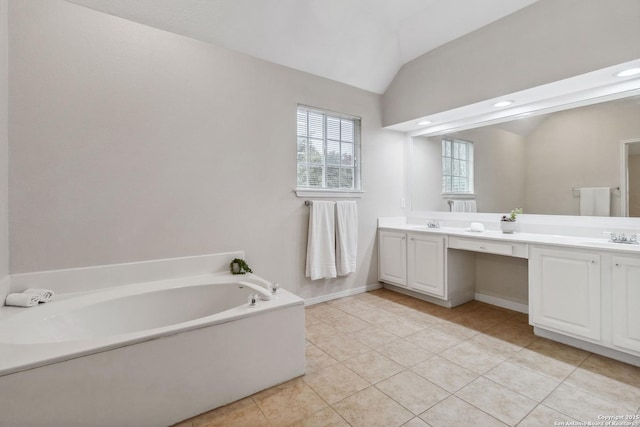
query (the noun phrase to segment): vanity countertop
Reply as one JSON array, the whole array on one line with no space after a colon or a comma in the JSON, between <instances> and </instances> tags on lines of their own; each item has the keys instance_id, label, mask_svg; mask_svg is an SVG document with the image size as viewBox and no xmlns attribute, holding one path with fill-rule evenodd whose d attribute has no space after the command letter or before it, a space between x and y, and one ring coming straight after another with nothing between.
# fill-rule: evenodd
<instances>
[{"instance_id":1,"label":"vanity countertop","mask_svg":"<svg viewBox=\"0 0 640 427\"><path fill-rule=\"evenodd\" d=\"M532 244L538 244L579 248L593 250L603 250L640 255L640 244L626 244L609 242L607 238L595 238L575 236L520 232L508 233L503 233L498 230L488 230L481 232L474 232L464 228L454 227L429 228L425 225L415 224L401 224L397 222L381 223L378 228L384 230L391 230L453 236L476 239L492 240L502 242L514 242Z\"/></svg>"}]
</instances>

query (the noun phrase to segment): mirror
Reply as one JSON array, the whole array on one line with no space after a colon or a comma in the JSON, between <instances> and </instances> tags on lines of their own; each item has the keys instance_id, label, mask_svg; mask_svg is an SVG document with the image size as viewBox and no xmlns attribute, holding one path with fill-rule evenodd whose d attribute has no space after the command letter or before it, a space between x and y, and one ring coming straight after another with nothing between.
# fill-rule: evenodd
<instances>
[{"instance_id":1,"label":"mirror","mask_svg":"<svg viewBox=\"0 0 640 427\"><path fill-rule=\"evenodd\" d=\"M578 215L584 215L631 216L640 217L640 96L636 96L534 116L525 116L506 122L446 134L447 137L473 142L474 160L474 190L478 212L508 212L517 207L522 207L529 214ZM410 161L411 199L413 211L449 211L448 197L442 195L442 135L412 137ZM590 210L586 205L590 195L587 189L595 187L610 189L608 211Z\"/></svg>"}]
</instances>

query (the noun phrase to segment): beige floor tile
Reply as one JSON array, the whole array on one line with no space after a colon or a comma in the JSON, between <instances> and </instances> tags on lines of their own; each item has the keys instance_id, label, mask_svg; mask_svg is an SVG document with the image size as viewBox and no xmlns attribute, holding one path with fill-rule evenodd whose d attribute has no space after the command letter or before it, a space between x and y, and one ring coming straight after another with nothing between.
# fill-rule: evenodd
<instances>
[{"instance_id":1,"label":"beige floor tile","mask_svg":"<svg viewBox=\"0 0 640 427\"><path fill-rule=\"evenodd\" d=\"M567 425L567 423L576 421L568 416L543 405L539 405L531 411L517 426L520 427L537 427L546 426Z\"/></svg>"},{"instance_id":2,"label":"beige floor tile","mask_svg":"<svg viewBox=\"0 0 640 427\"><path fill-rule=\"evenodd\" d=\"M313 324L320 323L323 322L312 314L307 312L305 312L305 325L311 325Z\"/></svg>"},{"instance_id":3,"label":"beige floor tile","mask_svg":"<svg viewBox=\"0 0 640 427\"><path fill-rule=\"evenodd\" d=\"M508 425L513 426L523 419L538 403L503 386L484 378L479 378L456 393L456 396L462 399L503 422Z\"/></svg>"},{"instance_id":4,"label":"beige floor tile","mask_svg":"<svg viewBox=\"0 0 640 427\"><path fill-rule=\"evenodd\" d=\"M580 368L605 376L609 378L632 386L640 389L640 367L635 366L621 362L603 356L592 354L580 365Z\"/></svg>"},{"instance_id":5,"label":"beige floor tile","mask_svg":"<svg viewBox=\"0 0 640 427\"><path fill-rule=\"evenodd\" d=\"M454 324L479 332L487 331L493 327L498 323L484 319L476 319L468 318L467 315L462 315L448 320L448 321Z\"/></svg>"},{"instance_id":6,"label":"beige floor tile","mask_svg":"<svg viewBox=\"0 0 640 427\"><path fill-rule=\"evenodd\" d=\"M410 420L406 423L401 426L403 427L430 427L429 425L418 417L414 417L414 418Z\"/></svg>"},{"instance_id":7,"label":"beige floor tile","mask_svg":"<svg viewBox=\"0 0 640 427\"><path fill-rule=\"evenodd\" d=\"M483 333L520 347L525 347L540 339L533 332L533 328L527 324L522 324L517 322L509 321L507 322L498 324L494 327L484 332Z\"/></svg>"},{"instance_id":8,"label":"beige floor tile","mask_svg":"<svg viewBox=\"0 0 640 427\"><path fill-rule=\"evenodd\" d=\"M304 419L293 424L292 427L349 427L349 424L336 412L332 408L328 407Z\"/></svg>"},{"instance_id":9,"label":"beige floor tile","mask_svg":"<svg viewBox=\"0 0 640 427\"><path fill-rule=\"evenodd\" d=\"M620 406L564 384L561 384L554 392L543 401L544 405L563 413L576 420L584 422L591 421L599 421L597 416L610 415L617 415L628 414L629 411Z\"/></svg>"},{"instance_id":10,"label":"beige floor tile","mask_svg":"<svg viewBox=\"0 0 640 427\"><path fill-rule=\"evenodd\" d=\"M405 337L412 334L425 329L426 325L416 322L397 317L397 318L392 321L381 324L377 324L384 330L400 337Z\"/></svg>"},{"instance_id":11,"label":"beige floor tile","mask_svg":"<svg viewBox=\"0 0 640 427\"><path fill-rule=\"evenodd\" d=\"M359 341L372 348L376 348L397 340L399 339L399 337L384 330L377 326L369 325L368 326L350 334L351 337Z\"/></svg>"},{"instance_id":12,"label":"beige floor tile","mask_svg":"<svg viewBox=\"0 0 640 427\"><path fill-rule=\"evenodd\" d=\"M417 364L433 356L433 353L430 352L417 345L410 342L405 339L398 340L377 348L376 351L384 355L394 361L406 367L409 367Z\"/></svg>"},{"instance_id":13,"label":"beige floor tile","mask_svg":"<svg viewBox=\"0 0 640 427\"><path fill-rule=\"evenodd\" d=\"M369 326L370 324L354 316L345 313L342 317L336 317L329 319L325 321L328 325L333 327L339 331L343 333L349 333L357 331Z\"/></svg>"},{"instance_id":14,"label":"beige floor tile","mask_svg":"<svg viewBox=\"0 0 640 427\"><path fill-rule=\"evenodd\" d=\"M508 362L504 362L485 374L484 377L489 379L510 389L534 400L540 402L546 398L559 384L559 382L528 369Z\"/></svg>"},{"instance_id":15,"label":"beige floor tile","mask_svg":"<svg viewBox=\"0 0 640 427\"><path fill-rule=\"evenodd\" d=\"M460 339L445 333L441 333L430 328L405 337L406 340L423 348L435 354L440 353L460 343Z\"/></svg>"},{"instance_id":16,"label":"beige floor tile","mask_svg":"<svg viewBox=\"0 0 640 427\"><path fill-rule=\"evenodd\" d=\"M219 408L196 417L191 420L193 427L245 427L249 425L259 427L269 427L270 425L268 420L251 397L249 397Z\"/></svg>"},{"instance_id":17,"label":"beige floor tile","mask_svg":"<svg viewBox=\"0 0 640 427\"><path fill-rule=\"evenodd\" d=\"M419 311L412 308L408 313L404 315L405 318L418 323L425 327L429 327L439 323L443 322L443 320L435 316L425 313Z\"/></svg>"},{"instance_id":18,"label":"beige floor tile","mask_svg":"<svg viewBox=\"0 0 640 427\"><path fill-rule=\"evenodd\" d=\"M526 347L527 349L569 364L576 366L580 365L590 354L588 352L580 349L556 342L543 338L542 338L533 342L528 346Z\"/></svg>"},{"instance_id":19,"label":"beige floor tile","mask_svg":"<svg viewBox=\"0 0 640 427\"><path fill-rule=\"evenodd\" d=\"M332 357L339 361L343 361L356 356L362 353L369 351L370 347L352 338L345 335L340 334L328 339L319 340L313 343Z\"/></svg>"},{"instance_id":20,"label":"beige floor tile","mask_svg":"<svg viewBox=\"0 0 640 427\"><path fill-rule=\"evenodd\" d=\"M415 416L396 402L374 387L372 386L353 395L339 402L332 407L353 427L388 427L401 426Z\"/></svg>"},{"instance_id":21,"label":"beige floor tile","mask_svg":"<svg viewBox=\"0 0 640 427\"><path fill-rule=\"evenodd\" d=\"M375 351L370 351L347 360L342 363L360 376L372 384L375 384L400 372L404 369L404 367L388 358Z\"/></svg>"},{"instance_id":22,"label":"beige floor tile","mask_svg":"<svg viewBox=\"0 0 640 427\"><path fill-rule=\"evenodd\" d=\"M448 392L453 393L470 383L478 377L478 374L471 371L445 359L438 356L435 356L412 367L411 370L426 379L447 390Z\"/></svg>"},{"instance_id":23,"label":"beige floor tile","mask_svg":"<svg viewBox=\"0 0 640 427\"><path fill-rule=\"evenodd\" d=\"M346 315L344 312L340 310L325 303L324 303L311 306L305 309L305 312L312 315L317 318L323 321L329 320L338 317Z\"/></svg>"},{"instance_id":24,"label":"beige floor tile","mask_svg":"<svg viewBox=\"0 0 640 427\"><path fill-rule=\"evenodd\" d=\"M440 353L440 356L445 358L478 374L483 374L496 366L502 362L504 358L493 355L485 351L466 341L463 342Z\"/></svg>"},{"instance_id":25,"label":"beige floor tile","mask_svg":"<svg viewBox=\"0 0 640 427\"><path fill-rule=\"evenodd\" d=\"M562 383L578 389L579 389L623 407L631 413L635 413L640 406L640 388L638 388L600 374L589 371L582 368L578 368Z\"/></svg>"},{"instance_id":26,"label":"beige floor tile","mask_svg":"<svg viewBox=\"0 0 640 427\"><path fill-rule=\"evenodd\" d=\"M320 410L327 406L326 402L319 396L301 379L296 379L275 387L268 389L253 396L253 399L272 425L276 425L285 426L302 419Z\"/></svg>"},{"instance_id":27,"label":"beige floor tile","mask_svg":"<svg viewBox=\"0 0 640 427\"><path fill-rule=\"evenodd\" d=\"M420 414L442 400L449 396L450 393L420 376L410 371L403 371L392 377L378 383L376 387L397 402L409 410L416 415Z\"/></svg>"},{"instance_id":28,"label":"beige floor tile","mask_svg":"<svg viewBox=\"0 0 640 427\"><path fill-rule=\"evenodd\" d=\"M468 342L485 351L495 356L505 359L516 352L521 350L523 347L501 339L482 333L481 333L468 340Z\"/></svg>"},{"instance_id":29,"label":"beige floor tile","mask_svg":"<svg viewBox=\"0 0 640 427\"><path fill-rule=\"evenodd\" d=\"M431 426L436 427L467 426L498 427L503 427L506 425L482 411L454 396L451 396L436 405L422 414L420 418L426 422Z\"/></svg>"},{"instance_id":30,"label":"beige floor tile","mask_svg":"<svg viewBox=\"0 0 640 427\"><path fill-rule=\"evenodd\" d=\"M315 344L320 342L329 340L339 335L342 335L338 330L322 322L305 325L305 338L309 341Z\"/></svg>"},{"instance_id":31,"label":"beige floor tile","mask_svg":"<svg viewBox=\"0 0 640 427\"><path fill-rule=\"evenodd\" d=\"M562 381L572 373L576 368L576 366L564 362L528 349L529 348L525 348L513 354L508 360L511 363L525 367L549 377L557 381Z\"/></svg>"},{"instance_id":32,"label":"beige floor tile","mask_svg":"<svg viewBox=\"0 0 640 427\"><path fill-rule=\"evenodd\" d=\"M177 424L172 425L171 427L193 427L193 425L190 419L189 420L183 421Z\"/></svg>"},{"instance_id":33,"label":"beige floor tile","mask_svg":"<svg viewBox=\"0 0 640 427\"><path fill-rule=\"evenodd\" d=\"M431 329L435 331L439 332L443 334L452 336L460 340L466 340L478 334L478 331L462 326L455 324L450 321L446 321L448 322L443 322L436 325Z\"/></svg>"},{"instance_id":34,"label":"beige floor tile","mask_svg":"<svg viewBox=\"0 0 640 427\"><path fill-rule=\"evenodd\" d=\"M312 344L306 346L305 350L306 362L306 373L308 374L320 368L328 366L339 362L333 358L316 346Z\"/></svg>"},{"instance_id":35,"label":"beige floor tile","mask_svg":"<svg viewBox=\"0 0 640 427\"><path fill-rule=\"evenodd\" d=\"M337 402L355 393L368 387L371 384L340 363L323 368L304 376L303 379L314 391L330 404Z\"/></svg>"}]
</instances>

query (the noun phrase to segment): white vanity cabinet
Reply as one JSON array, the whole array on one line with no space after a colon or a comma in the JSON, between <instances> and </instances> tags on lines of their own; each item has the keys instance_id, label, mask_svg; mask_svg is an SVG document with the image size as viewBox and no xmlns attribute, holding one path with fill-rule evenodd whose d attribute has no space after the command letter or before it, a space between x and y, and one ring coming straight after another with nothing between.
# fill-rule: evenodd
<instances>
[{"instance_id":1,"label":"white vanity cabinet","mask_svg":"<svg viewBox=\"0 0 640 427\"><path fill-rule=\"evenodd\" d=\"M529 265L529 294L530 322L535 326L551 329L550 330L596 341L601 340L601 289L600 254L593 252L559 248L553 248L533 246L530 250Z\"/></svg>"},{"instance_id":2,"label":"white vanity cabinet","mask_svg":"<svg viewBox=\"0 0 640 427\"><path fill-rule=\"evenodd\" d=\"M379 251L378 255L379 269L379 280L383 282L405 287L407 286L407 254L406 233L393 231L379 230Z\"/></svg>"},{"instance_id":3,"label":"white vanity cabinet","mask_svg":"<svg viewBox=\"0 0 640 427\"><path fill-rule=\"evenodd\" d=\"M440 298L446 298L445 279L445 245L446 237L420 234L416 234L408 233L408 242L407 259L408 287L413 290Z\"/></svg>"},{"instance_id":4,"label":"white vanity cabinet","mask_svg":"<svg viewBox=\"0 0 640 427\"><path fill-rule=\"evenodd\" d=\"M445 275L446 257L446 236L422 233L403 232L388 230L379 230L379 281L404 288L440 300L448 300L448 295ZM463 295L467 298L464 302L473 298ZM451 307L450 302L444 304ZM460 304L456 299L455 303Z\"/></svg>"},{"instance_id":5,"label":"white vanity cabinet","mask_svg":"<svg viewBox=\"0 0 640 427\"><path fill-rule=\"evenodd\" d=\"M640 258L634 258L622 256L614 256L612 259L613 268L612 275L612 281L613 335L612 340L614 346L640 353Z\"/></svg>"}]
</instances>

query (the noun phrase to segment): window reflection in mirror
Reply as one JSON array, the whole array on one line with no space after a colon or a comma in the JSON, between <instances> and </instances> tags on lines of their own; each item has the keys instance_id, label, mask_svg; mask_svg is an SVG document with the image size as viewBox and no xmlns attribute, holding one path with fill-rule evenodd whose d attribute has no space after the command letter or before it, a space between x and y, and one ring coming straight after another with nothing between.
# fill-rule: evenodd
<instances>
[{"instance_id":1,"label":"window reflection in mirror","mask_svg":"<svg viewBox=\"0 0 640 427\"><path fill-rule=\"evenodd\" d=\"M622 186L624 163L621 159L621 140L640 140L640 96L628 98L536 116L526 117L503 123L447 134L446 137L474 142L475 191L478 212L507 212L514 206L522 206L526 214L580 215L580 192L574 190L589 187L611 187L610 216L624 216ZM442 135L424 137L420 136L412 138L411 174L413 211L448 211L449 207L442 192L441 153ZM640 154L634 154L640 147L630 150L628 162L630 168L628 178L630 200L628 204L629 216L640 216L640 212L631 208L636 190L640 195L640 180L636 176L636 162L640 163Z\"/></svg>"}]
</instances>

